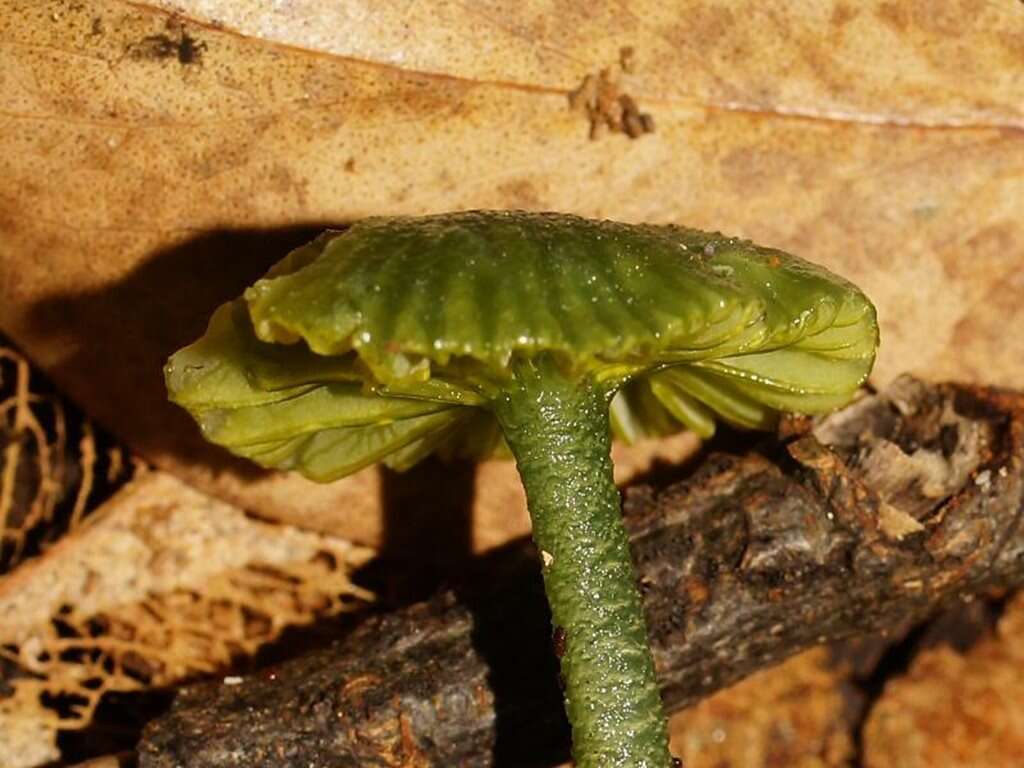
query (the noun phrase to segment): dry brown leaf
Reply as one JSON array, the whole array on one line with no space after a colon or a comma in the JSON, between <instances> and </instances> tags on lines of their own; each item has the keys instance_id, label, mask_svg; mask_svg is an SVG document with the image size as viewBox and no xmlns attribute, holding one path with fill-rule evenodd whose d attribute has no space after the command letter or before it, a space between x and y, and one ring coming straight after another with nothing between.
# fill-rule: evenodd
<instances>
[{"instance_id":1,"label":"dry brown leaf","mask_svg":"<svg viewBox=\"0 0 1024 768\"><path fill-rule=\"evenodd\" d=\"M164 0L179 18L149 5L108 0L0 0L0 324L88 411L152 461L251 509L387 546L389 535L388 482L372 471L328 487L255 473L202 446L191 424L164 401L159 369L167 353L198 335L209 312L318 227L376 213L417 213L474 207L556 209L633 221L675 221L740 235L815 258L862 285L879 305L884 342L876 376L882 383L901 371L1010 384L1024 373L1024 336L1005 332L1024 321L1024 77L1024 5L986 1L822 3L601 2L379 2L267 4L249 0ZM633 50L617 87L653 118L655 131L631 140L621 133L590 140L587 115L569 108L569 93L623 60L625 47ZM514 473L494 468L476 487L474 544L488 547L527 529Z\"/></svg>"},{"instance_id":2,"label":"dry brown leaf","mask_svg":"<svg viewBox=\"0 0 1024 768\"><path fill-rule=\"evenodd\" d=\"M984 125L1024 128L1018 72L1021 61L1019 11L1010 4L964 0L933 2L848 2L727 4L693 0L633 0L629 3L580 0L434 0L428 3L370 0L269 4L260 0L152 0L148 3L257 38L413 71L561 92L591 69L610 65L628 48L639 95L657 102L689 102L705 107L870 123L939 126Z\"/></svg>"},{"instance_id":3,"label":"dry brown leaf","mask_svg":"<svg viewBox=\"0 0 1024 768\"><path fill-rule=\"evenodd\" d=\"M888 682L882 696L875 704L864 726L864 767L869 768L932 768L986 768L1024 765L1024 715L1020 703L1024 697L1024 645L1020 642L1024 628L1024 597L1023 593L1010 600L994 637L986 639L963 655L946 646L925 651L915 658L907 675Z\"/></svg>"},{"instance_id":4,"label":"dry brown leaf","mask_svg":"<svg viewBox=\"0 0 1024 768\"><path fill-rule=\"evenodd\" d=\"M70 607L85 617L101 613L114 606L140 601L151 595L204 586L217 575L255 563L278 564L313 560L325 551L339 563L343 577L370 557L372 552L342 540L252 520L237 509L199 493L165 472L144 472L98 510L88 524L71 533L41 557L28 562L0 580L0 643L24 643L41 627Z\"/></svg>"},{"instance_id":5,"label":"dry brown leaf","mask_svg":"<svg viewBox=\"0 0 1024 768\"><path fill-rule=\"evenodd\" d=\"M367 561L372 552L331 537L249 520L241 511L206 497L164 472L148 472L133 481L45 554L0 579L0 767L18 768L41 765L57 758L56 732L87 727L103 694L169 686L190 678L226 670L239 658L250 656L285 630L365 603L371 596L348 579L352 571Z\"/></svg>"},{"instance_id":6,"label":"dry brown leaf","mask_svg":"<svg viewBox=\"0 0 1024 768\"><path fill-rule=\"evenodd\" d=\"M830 663L828 649L816 648L756 674L737 684L721 691L675 716L670 723L673 749L688 768L837 768L849 766L855 754L853 731L856 709L843 687L850 675Z\"/></svg>"},{"instance_id":7,"label":"dry brown leaf","mask_svg":"<svg viewBox=\"0 0 1024 768\"><path fill-rule=\"evenodd\" d=\"M32 768L52 763L60 758L52 712L44 707L37 696L24 696L10 695L0 699L0 748L5 758L4 768Z\"/></svg>"},{"instance_id":8,"label":"dry brown leaf","mask_svg":"<svg viewBox=\"0 0 1024 768\"><path fill-rule=\"evenodd\" d=\"M67 532L80 526L92 510L115 489L127 481L141 464L94 427L91 422L56 394L24 357L0 336L0 576L49 546Z\"/></svg>"}]
</instances>

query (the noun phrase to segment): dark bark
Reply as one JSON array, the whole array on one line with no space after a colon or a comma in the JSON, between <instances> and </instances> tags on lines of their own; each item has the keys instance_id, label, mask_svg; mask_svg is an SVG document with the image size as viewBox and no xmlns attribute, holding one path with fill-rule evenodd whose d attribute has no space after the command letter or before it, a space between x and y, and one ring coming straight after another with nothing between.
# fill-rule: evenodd
<instances>
[{"instance_id":1,"label":"dark bark","mask_svg":"<svg viewBox=\"0 0 1024 768\"><path fill-rule=\"evenodd\" d=\"M1024 528L1021 524L1024 456L1024 395L975 388L926 385L904 378L880 395L869 397L831 417L812 434L801 424L766 453L709 454L687 479L658 493L642 486L628 493L625 508L664 700L674 711L748 674L813 645L896 626L994 586L1024 583ZM567 756L567 739L549 623L536 563L524 561L515 576L484 598L447 596L369 620L336 646L247 677L238 685L201 684L184 689L168 714L148 726L139 749L142 768L245 766L547 766Z\"/></svg>"}]
</instances>

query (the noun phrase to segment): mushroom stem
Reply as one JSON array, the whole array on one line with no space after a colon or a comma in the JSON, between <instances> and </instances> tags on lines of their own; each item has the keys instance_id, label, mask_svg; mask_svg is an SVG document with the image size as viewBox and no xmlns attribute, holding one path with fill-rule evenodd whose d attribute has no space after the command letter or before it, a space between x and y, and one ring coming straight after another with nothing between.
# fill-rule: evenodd
<instances>
[{"instance_id":1,"label":"mushroom stem","mask_svg":"<svg viewBox=\"0 0 1024 768\"><path fill-rule=\"evenodd\" d=\"M551 359L533 360L514 366L514 381L494 403L494 409L516 461L526 493L533 526L533 538L542 553L544 582L555 626L565 630L561 669L566 691L566 706L573 733L573 755L578 768L667 768L672 765L663 710L625 528L622 521L620 497L613 480L608 409L614 389L607 384L565 374Z\"/></svg>"}]
</instances>

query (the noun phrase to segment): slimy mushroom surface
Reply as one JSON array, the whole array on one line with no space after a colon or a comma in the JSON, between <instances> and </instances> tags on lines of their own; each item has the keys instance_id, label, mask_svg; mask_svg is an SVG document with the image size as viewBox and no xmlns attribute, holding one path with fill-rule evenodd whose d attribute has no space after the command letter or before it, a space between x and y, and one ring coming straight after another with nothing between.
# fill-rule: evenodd
<instances>
[{"instance_id":1,"label":"slimy mushroom surface","mask_svg":"<svg viewBox=\"0 0 1024 768\"><path fill-rule=\"evenodd\" d=\"M290 254L241 298L217 311L204 338L174 355L165 369L170 397L193 413L207 438L268 467L299 471L321 482L335 479L381 460L402 469L436 450L480 456L502 447L501 435L484 410L509 381L512 361L546 354L574 373L621 385L610 410L614 433L625 440L687 427L708 438L717 418L745 428L771 428L779 411L820 412L845 404L868 376L877 342L874 308L858 289L814 264L744 241L675 226L630 225L557 214L471 212L418 218L373 218L341 232L329 232Z\"/></svg>"}]
</instances>

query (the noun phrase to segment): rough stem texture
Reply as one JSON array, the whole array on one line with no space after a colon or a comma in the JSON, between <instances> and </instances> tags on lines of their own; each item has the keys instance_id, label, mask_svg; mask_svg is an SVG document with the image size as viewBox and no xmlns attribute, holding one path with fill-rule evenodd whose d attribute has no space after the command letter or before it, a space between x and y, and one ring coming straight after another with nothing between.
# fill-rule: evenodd
<instances>
[{"instance_id":1,"label":"rough stem texture","mask_svg":"<svg viewBox=\"0 0 1024 768\"><path fill-rule=\"evenodd\" d=\"M713 453L661 493L641 485L626 495L625 520L640 581L658 676L667 709L676 710L763 667L816 644L903 625L991 587L1024 585L1024 394L901 380L880 395L868 397L833 416L813 433L799 432L764 452ZM335 646L245 677L240 685L198 684L182 690L169 713L148 726L139 748L142 768L304 768L310 764L338 766L547 766L567 758L569 740L551 647L550 622L535 562L513 549L511 568L499 584L494 561L481 564L491 590L445 594L430 602L369 619Z\"/></svg>"},{"instance_id":2,"label":"rough stem texture","mask_svg":"<svg viewBox=\"0 0 1024 768\"><path fill-rule=\"evenodd\" d=\"M495 410L526 490L534 541L541 552L544 582L558 641L568 717L572 727L573 757L578 768L667 768L671 764L666 726L627 536L622 520L620 496L613 480L608 410L610 394L605 387L565 378L555 366L523 365L518 370L514 386L495 401Z\"/></svg>"}]
</instances>

